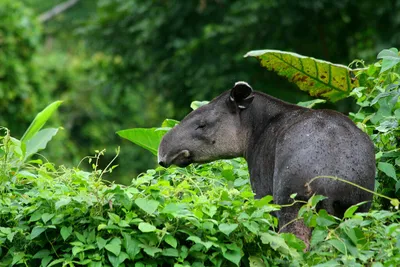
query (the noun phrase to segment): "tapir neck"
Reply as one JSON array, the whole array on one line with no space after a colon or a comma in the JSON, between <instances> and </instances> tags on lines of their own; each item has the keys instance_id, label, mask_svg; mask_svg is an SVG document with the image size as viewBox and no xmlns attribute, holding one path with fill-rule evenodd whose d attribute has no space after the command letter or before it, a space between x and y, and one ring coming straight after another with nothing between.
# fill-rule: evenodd
<instances>
[{"instance_id":1,"label":"tapir neck","mask_svg":"<svg viewBox=\"0 0 400 267\"><path fill-rule=\"evenodd\" d=\"M272 121L280 120L278 118L289 112L304 109L302 107L285 102L273 97L259 92L255 92L255 96L252 105L248 108L247 112L243 112L243 116L241 119L245 125L244 124L246 130L244 134L247 135L242 139L246 141L243 143L244 156L247 160L247 155L249 150L254 143L255 140L260 140L260 138L267 130Z\"/></svg>"}]
</instances>

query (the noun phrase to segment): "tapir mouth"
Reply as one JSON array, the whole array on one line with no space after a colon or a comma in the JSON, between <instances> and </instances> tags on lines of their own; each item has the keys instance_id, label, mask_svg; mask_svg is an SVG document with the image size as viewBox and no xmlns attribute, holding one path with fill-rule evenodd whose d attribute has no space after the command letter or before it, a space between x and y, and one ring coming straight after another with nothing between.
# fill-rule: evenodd
<instances>
[{"instance_id":1,"label":"tapir mouth","mask_svg":"<svg viewBox=\"0 0 400 267\"><path fill-rule=\"evenodd\" d=\"M180 167L185 167L191 164L192 163L192 159L191 154L189 151L190 150L182 150L175 154L174 154L171 156L168 155L163 158L161 156L159 159L159 165L160 165L167 168L168 167L172 165L176 165Z\"/></svg>"}]
</instances>

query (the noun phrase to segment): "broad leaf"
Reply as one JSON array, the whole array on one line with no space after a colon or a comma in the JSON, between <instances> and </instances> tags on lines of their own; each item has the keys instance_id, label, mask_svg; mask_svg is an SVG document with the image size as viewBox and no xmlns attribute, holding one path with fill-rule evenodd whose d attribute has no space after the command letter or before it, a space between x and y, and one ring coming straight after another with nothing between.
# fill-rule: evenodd
<instances>
[{"instance_id":1,"label":"broad leaf","mask_svg":"<svg viewBox=\"0 0 400 267\"><path fill-rule=\"evenodd\" d=\"M150 224L145 222L140 222L138 226L139 230L145 233L150 232L154 232L156 229L156 227Z\"/></svg>"},{"instance_id":2,"label":"broad leaf","mask_svg":"<svg viewBox=\"0 0 400 267\"><path fill-rule=\"evenodd\" d=\"M43 129L38 132L26 142L26 149L25 160L37 152L46 148L47 144L57 133L59 129L57 128L50 128L46 129Z\"/></svg>"},{"instance_id":3,"label":"broad leaf","mask_svg":"<svg viewBox=\"0 0 400 267\"><path fill-rule=\"evenodd\" d=\"M131 260L134 260L136 256L140 251L140 247L139 246L140 242L137 240L131 237L130 234L126 233L122 233L123 237L124 237L123 241L123 245L126 251L126 252Z\"/></svg>"},{"instance_id":4,"label":"broad leaf","mask_svg":"<svg viewBox=\"0 0 400 267\"><path fill-rule=\"evenodd\" d=\"M105 246L105 249L111 252L115 255L118 256L120 254L121 250L121 242L120 238L113 238L110 243Z\"/></svg>"},{"instance_id":5,"label":"broad leaf","mask_svg":"<svg viewBox=\"0 0 400 267\"><path fill-rule=\"evenodd\" d=\"M171 235L167 235L164 239L166 243L167 243L173 247L174 248L178 247L177 246L177 240Z\"/></svg>"},{"instance_id":6,"label":"broad leaf","mask_svg":"<svg viewBox=\"0 0 400 267\"><path fill-rule=\"evenodd\" d=\"M167 131L165 130L160 129L156 128L134 128L132 129L122 130L117 132L118 135L148 150L154 154L155 155L157 155L158 148L160 143L163 136Z\"/></svg>"},{"instance_id":7,"label":"broad leaf","mask_svg":"<svg viewBox=\"0 0 400 267\"><path fill-rule=\"evenodd\" d=\"M396 171L393 165L389 163L385 162L379 162L378 165L378 169L383 172L388 176L392 178L397 181L396 172Z\"/></svg>"},{"instance_id":8,"label":"broad leaf","mask_svg":"<svg viewBox=\"0 0 400 267\"><path fill-rule=\"evenodd\" d=\"M229 236L231 232L233 232L238 226L238 224L229 224L223 223L218 226L220 231L226 235Z\"/></svg>"},{"instance_id":9,"label":"broad leaf","mask_svg":"<svg viewBox=\"0 0 400 267\"><path fill-rule=\"evenodd\" d=\"M353 88L360 86L358 80L352 78L350 73L357 71L349 68L343 65L335 64L325 61L303 56L295 53L287 52L276 50L258 50L248 52L244 57L256 57L261 61L261 65L265 67L269 70L277 72L278 75L285 77L290 81L294 83L302 90L307 92L312 96L325 98L334 102L348 96Z\"/></svg>"},{"instance_id":10,"label":"broad leaf","mask_svg":"<svg viewBox=\"0 0 400 267\"><path fill-rule=\"evenodd\" d=\"M387 70L393 67L399 63L400 63L400 57L397 49L396 48L393 48L389 49L385 49L380 52L377 57L378 59L382 59L382 65L380 73L382 73Z\"/></svg>"},{"instance_id":11,"label":"broad leaf","mask_svg":"<svg viewBox=\"0 0 400 267\"><path fill-rule=\"evenodd\" d=\"M237 266L239 266L240 261L242 257L240 249L236 250L231 250L223 251L223 257L235 264Z\"/></svg>"},{"instance_id":12,"label":"broad leaf","mask_svg":"<svg viewBox=\"0 0 400 267\"><path fill-rule=\"evenodd\" d=\"M46 228L38 226L37 226L33 228L31 234L30 233L30 238L33 239L37 237L46 230Z\"/></svg>"},{"instance_id":13,"label":"broad leaf","mask_svg":"<svg viewBox=\"0 0 400 267\"><path fill-rule=\"evenodd\" d=\"M96 243L99 250L103 249L106 245L107 244L107 240L104 239L98 236L97 238L96 236Z\"/></svg>"},{"instance_id":14,"label":"broad leaf","mask_svg":"<svg viewBox=\"0 0 400 267\"><path fill-rule=\"evenodd\" d=\"M136 205L147 213L149 214L153 214L157 209L160 203L158 201L149 199L141 198L139 198L135 200L135 203Z\"/></svg>"},{"instance_id":15,"label":"broad leaf","mask_svg":"<svg viewBox=\"0 0 400 267\"><path fill-rule=\"evenodd\" d=\"M36 115L35 119L32 122L24 134L21 139L21 141L27 142L29 140L35 135L37 134L47 121L58 108L62 101L55 101L46 107L46 108Z\"/></svg>"},{"instance_id":16,"label":"broad leaf","mask_svg":"<svg viewBox=\"0 0 400 267\"><path fill-rule=\"evenodd\" d=\"M41 216L43 222L46 224L47 222L55 216L55 214L45 213Z\"/></svg>"},{"instance_id":17,"label":"broad leaf","mask_svg":"<svg viewBox=\"0 0 400 267\"><path fill-rule=\"evenodd\" d=\"M190 106L193 110L197 110L196 109L209 103L209 101L193 101Z\"/></svg>"},{"instance_id":18,"label":"broad leaf","mask_svg":"<svg viewBox=\"0 0 400 267\"><path fill-rule=\"evenodd\" d=\"M317 104L321 103L325 103L326 101L327 100L319 99L316 99L312 100L303 102L299 102L296 104L303 107L312 108Z\"/></svg>"}]
</instances>

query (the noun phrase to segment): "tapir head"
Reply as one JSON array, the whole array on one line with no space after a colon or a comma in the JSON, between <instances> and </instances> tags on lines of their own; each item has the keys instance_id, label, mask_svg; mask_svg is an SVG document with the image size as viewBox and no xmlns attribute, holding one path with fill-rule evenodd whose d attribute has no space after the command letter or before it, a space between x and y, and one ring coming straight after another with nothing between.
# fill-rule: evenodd
<instances>
[{"instance_id":1,"label":"tapir head","mask_svg":"<svg viewBox=\"0 0 400 267\"><path fill-rule=\"evenodd\" d=\"M167 133L163 138L160 144L158 152L158 160L160 165L166 167L174 164L183 167L195 162L200 163L209 162L218 159L224 159L242 156L244 152L247 134L242 121L242 113L245 112L252 102L254 97L252 88L246 82L237 82L232 89L222 94L207 104L191 112L176 126Z\"/></svg>"}]
</instances>

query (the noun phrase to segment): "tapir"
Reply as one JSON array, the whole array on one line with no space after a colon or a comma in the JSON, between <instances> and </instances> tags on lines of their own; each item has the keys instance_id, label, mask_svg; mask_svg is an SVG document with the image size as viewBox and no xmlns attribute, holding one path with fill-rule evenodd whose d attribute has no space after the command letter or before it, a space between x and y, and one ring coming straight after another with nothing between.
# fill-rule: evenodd
<instances>
[{"instance_id":1,"label":"tapir","mask_svg":"<svg viewBox=\"0 0 400 267\"><path fill-rule=\"evenodd\" d=\"M290 194L297 193L296 199L306 200L315 194L327 196L318 206L335 216L342 217L347 208L360 202L367 201L367 203L360 206L358 211L367 211L371 206L372 194L343 182L330 179L317 179L313 183L307 184L314 176L335 176L360 185L370 190L374 190L375 170L375 156L373 144L367 135L361 130L346 116L333 110L315 110L288 103L258 91L254 91L247 82L236 82L232 89L223 93L207 104L191 112L176 126L166 133L160 144L158 152L158 163L166 168L172 164L183 167L193 163L204 163L220 159L227 159L237 157L244 157L248 165L251 186L256 198L272 195L275 203L280 205L291 203ZM301 220L296 220L300 204L279 210L277 215L279 219L279 227L286 226L280 231L293 233L308 244L311 231Z\"/></svg>"}]
</instances>

